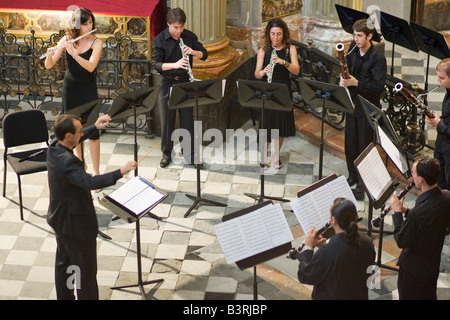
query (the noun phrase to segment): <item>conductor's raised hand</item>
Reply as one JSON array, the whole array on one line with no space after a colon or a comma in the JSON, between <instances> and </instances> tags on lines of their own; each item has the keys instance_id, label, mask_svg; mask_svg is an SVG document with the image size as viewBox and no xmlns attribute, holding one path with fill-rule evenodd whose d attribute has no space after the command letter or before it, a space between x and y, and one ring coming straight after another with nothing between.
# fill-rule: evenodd
<instances>
[{"instance_id":1,"label":"conductor's raised hand","mask_svg":"<svg viewBox=\"0 0 450 320\"><path fill-rule=\"evenodd\" d=\"M133 161L128 161L120 170L121 174L124 175L128 174L128 173L137 168L137 162Z\"/></svg>"},{"instance_id":2,"label":"conductor's raised hand","mask_svg":"<svg viewBox=\"0 0 450 320\"><path fill-rule=\"evenodd\" d=\"M107 125L108 125L111 120L111 117L107 114L100 116L95 123L96 128L99 130L105 129Z\"/></svg>"}]
</instances>

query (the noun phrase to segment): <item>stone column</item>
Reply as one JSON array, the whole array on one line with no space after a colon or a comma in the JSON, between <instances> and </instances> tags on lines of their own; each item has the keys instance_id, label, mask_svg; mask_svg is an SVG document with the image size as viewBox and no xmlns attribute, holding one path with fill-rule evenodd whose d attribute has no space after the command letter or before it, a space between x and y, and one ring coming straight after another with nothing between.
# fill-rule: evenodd
<instances>
[{"instance_id":1,"label":"stone column","mask_svg":"<svg viewBox=\"0 0 450 320\"><path fill-rule=\"evenodd\" d=\"M240 61L241 54L235 49L230 46L230 40L226 34L226 12L227 0L171 0L171 8L179 7L186 13L187 19L185 27L196 34L208 52L208 58L205 62L194 57L193 72L195 78L204 80L223 77L237 65Z\"/></svg>"},{"instance_id":2,"label":"stone column","mask_svg":"<svg viewBox=\"0 0 450 320\"><path fill-rule=\"evenodd\" d=\"M314 45L321 50L331 55L335 54L335 44L340 43L347 45L352 41L353 36L343 30L335 6L335 4L341 5L345 7L349 7L361 11L362 4L362 0L309 0L309 6L310 10L309 15L309 20L307 29L310 30L308 37L314 41Z\"/></svg>"}]
</instances>

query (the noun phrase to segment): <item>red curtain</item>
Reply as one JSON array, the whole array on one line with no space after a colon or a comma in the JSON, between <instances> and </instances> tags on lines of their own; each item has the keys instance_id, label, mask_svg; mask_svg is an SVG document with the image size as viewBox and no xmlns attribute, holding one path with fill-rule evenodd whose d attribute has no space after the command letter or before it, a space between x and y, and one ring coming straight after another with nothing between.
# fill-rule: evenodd
<instances>
[{"instance_id":1,"label":"red curtain","mask_svg":"<svg viewBox=\"0 0 450 320\"><path fill-rule=\"evenodd\" d=\"M18 11L21 10L48 10L67 11L70 6L84 7L90 10L95 14L123 15L124 16L150 17L160 0L80 0L11 0L0 0L0 9L13 9Z\"/></svg>"}]
</instances>

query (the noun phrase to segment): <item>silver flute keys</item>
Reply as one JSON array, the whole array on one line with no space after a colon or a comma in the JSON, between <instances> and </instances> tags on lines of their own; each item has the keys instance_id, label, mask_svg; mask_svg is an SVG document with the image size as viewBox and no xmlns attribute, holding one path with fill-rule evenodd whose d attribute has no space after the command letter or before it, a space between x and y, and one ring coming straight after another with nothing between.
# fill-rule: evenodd
<instances>
[{"instance_id":1,"label":"silver flute keys","mask_svg":"<svg viewBox=\"0 0 450 320\"><path fill-rule=\"evenodd\" d=\"M274 47L272 51L270 61L271 70L268 74L267 72L267 81L268 83L272 83L272 79L275 66L274 58L276 55L276 47Z\"/></svg>"},{"instance_id":2,"label":"silver flute keys","mask_svg":"<svg viewBox=\"0 0 450 320\"><path fill-rule=\"evenodd\" d=\"M190 64L189 56L185 53L183 49L184 45L184 42L180 35L179 41L179 45L182 53L183 58L187 59L188 63L188 67L186 69L188 73L190 82L191 82L195 81Z\"/></svg>"}]
</instances>

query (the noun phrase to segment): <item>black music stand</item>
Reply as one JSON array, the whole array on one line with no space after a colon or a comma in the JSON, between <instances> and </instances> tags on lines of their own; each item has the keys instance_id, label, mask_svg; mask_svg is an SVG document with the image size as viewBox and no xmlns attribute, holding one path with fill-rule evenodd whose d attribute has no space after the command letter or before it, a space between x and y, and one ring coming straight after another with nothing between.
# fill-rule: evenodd
<instances>
[{"instance_id":1,"label":"black music stand","mask_svg":"<svg viewBox=\"0 0 450 320\"><path fill-rule=\"evenodd\" d=\"M393 44L392 50L391 73L392 77L394 74L394 69L395 47L397 44L412 51L419 52L419 49L412 31L410 26L407 21L383 12L380 12L380 23L381 31L385 39Z\"/></svg>"},{"instance_id":2,"label":"black music stand","mask_svg":"<svg viewBox=\"0 0 450 320\"><path fill-rule=\"evenodd\" d=\"M138 154L137 131L137 115L151 111L155 106L160 87L149 87L126 93L118 96L114 101L107 113L113 121L125 118L133 117L134 123L134 161L138 163ZM146 213L151 217L158 220L163 220L150 212ZM138 167L135 168L135 176L138 176Z\"/></svg>"},{"instance_id":3,"label":"black music stand","mask_svg":"<svg viewBox=\"0 0 450 320\"><path fill-rule=\"evenodd\" d=\"M292 103L287 85L278 83L269 83L260 81L248 80L238 80L237 84L238 88L238 99L241 106L252 108L261 108L261 113L259 134L260 154L261 159L260 170L261 191L260 195L250 194L244 194L258 201L259 203L266 199L284 202L290 202L282 198L266 196L264 193L264 182L265 178L264 167L267 163L264 163L265 147L265 141L267 141L264 126L264 114L266 109L282 111L292 111Z\"/></svg>"},{"instance_id":4,"label":"black music stand","mask_svg":"<svg viewBox=\"0 0 450 320\"><path fill-rule=\"evenodd\" d=\"M113 192L108 195L104 194L104 198L100 200L100 204L101 204L122 219L129 223L135 222L136 226L136 247L138 280L137 284L112 287L111 290L117 290L134 287L139 287L142 296L145 300L146 296L144 289L144 286L149 284L158 283L164 281L163 279L158 279L144 282L142 278L141 249L140 224L140 220L145 214L149 214L150 210L157 206L162 201L167 197L167 193L139 176L135 176L135 181L146 187L128 187L128 184L133 185L134 181L129 181L119 188L129 188L127 195L129 199L130 199L148 202L150 198L152 203L145 205L145 208L136 212L126 206L125 201L120 202L112 196ZM145 188L150 189L150 193L146 193Z\"/></svg>"},{"instance_id":5,"label":"black music stand","mask_svg":"<svg viewBox=\"0 0 450 320\"><path fill-rule=\"evenodd\" d=\"M341 24L343 28L347 33L354 34L353 27L354 23L359 20L364 19L370 19L370 15L366 12L358 11L354 9L335 4L335 7L339 17ZM375 29L375 33L373 35L372 40L377 42L381 42L381 38L378 32Z\"/></svg>"},{"instance_id":6,"label":"black music stand","mask_svg":"<svg viewBox=\"0 0 450 320\"><path fill-rule=\"evenodd\" d=\"M385 132L397 147L401 145L401 141L392 124L390 120L382 109L376 106L370 102L366 99L359 95L358 94L358 98L363 108L364 113L368 122L372 127L375 133L378 125L385 131ZM376 139L376 136L373 137Z\"/></svg>"},{"instance_id":7,"label":"black music stand","mask_svg":"<svg viewBox=\"0 0 450 320\"><path fill-rule=\"evenodd\" d=\"M70 114L79 117L83 127L89 127L95 124L96 120L98 119L103 99L99 98L77 107L66 111L66 114ZM84 148L83 143L80 144L81 150L81 154L83 165L85 165ZM101 231L98 231L98 234L104 238L109 240L113 239Z\"/></svg>"},{"instance_id":8,"label":"black music stand","mask_svg":"<svg viewBox=\"0 0 450 320\"><path fill-rule=\"evenodd\" d=\"M276 258L289 252L292 248L291 242L275 247L269 250L236 262L236 264L240 270L244 270L253 267L254 276L253 289L253 296L255 301L258 300L257 277L257 271L256 267L257 265ZM223 222L248 214L261 208L265 206L273 204L271 201L264 201L266 202L261 202L249 208L243 209L233 213L227 215L222 218Z\"/></svg>"},{"instance_id":9,"label":"black music stand","mask_svg":"<svg viewBox=\"0 0 450 320\"><path fill-rule=\"evenodd\" d=\"M446 40L442 34L415 23L411 22L411 27L416 40L420 50L427 54L427 64L425 86L425 91L428 91L429 79L430 59L430 55L442 60L450 57L450 50ZM427 96L425 96L424 103L427 104Z\"/></svg>"},{"instance_id":10,"label":"black music stand","mask_svg":"<svg viewBox=\"0 0 450 320\"><path fill-rule=\"evenodd\" d=\"M223 79L211 79L213 80L208 80L182 83L173 85L171 89L169 104L169 110L173 110L190 107L195 107L196 111L196 118L199 122L199 105L207 105L220 103L223 97L225 85ZM202 162L200 158L200 140L202 133L198 132L201 128L194 128L194 159L193 160L196 168L197 180L197 195L193 196L188 194L185 196L194 201L194 202L183 217L187 217L192 211L196 207L203 203L206 205L225 207L228 205L202 198L200 184L200 166Z\"/></svg>"},{"instance_id":11,"label":"black music stand","mask_svg":"<svg viewBox=\"0 0 450 320\"><path fill-rule=\"evenodd\" d=\"M311 105L322 106L321 140L320 145L319 168L319 180L323 179L323 163L324 141L324 128L327 109L331 109L351 114L354 113L355 108L349 92L347 88L342 86L317 81L313 80L301 79L299 81L301 94L306 103Z\"/></svg>"}]
</instances>

